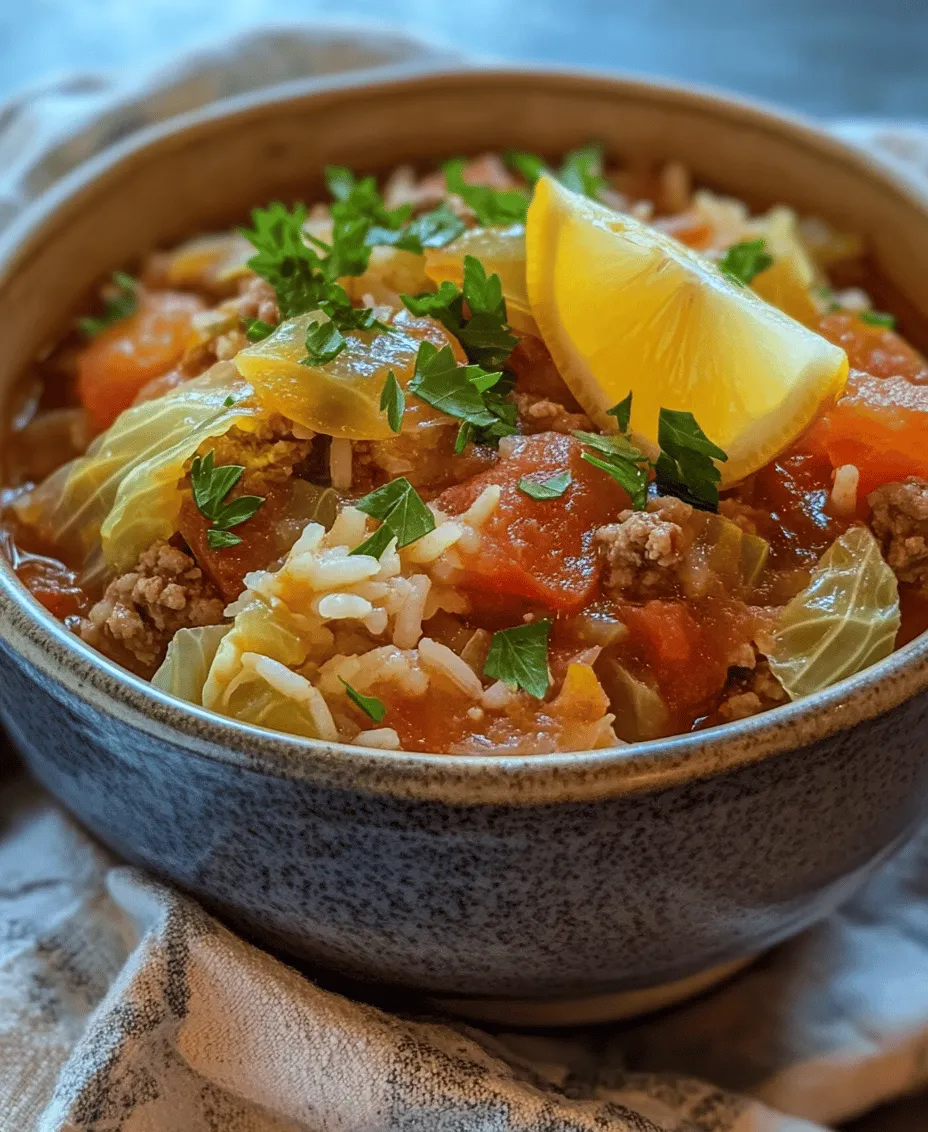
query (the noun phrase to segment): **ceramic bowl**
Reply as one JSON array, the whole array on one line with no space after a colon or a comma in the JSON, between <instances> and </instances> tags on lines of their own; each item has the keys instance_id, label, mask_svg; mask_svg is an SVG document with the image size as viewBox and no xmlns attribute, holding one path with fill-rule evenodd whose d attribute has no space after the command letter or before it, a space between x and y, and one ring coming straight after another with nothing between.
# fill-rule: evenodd
<instances>
[{"instance_id":1,"label":"ceramic bowl","mask_svg":"<svg viewBox=\"0 0 928 1132\"><path fill-rule=\"evenodd\" d=\"M737 724L629 748L535 757L447 757L368 750L272 735L173 701L101 658L45 614L4 565L0 574L0 714L35 775L116 853L178 884L259 943L362 979L416 988L481 1016L530 1021L593 1018L652 1006L693 991L831 911L911 834L928 800L928 639L916 641L873 668L817 696ZM21 219L0 247L0 309L4 313L0 389L6 389L103 273L158 245L238 218L276 194L312 194L328 161L368 170L512 146L554 154L596 136L615 154L680 158L700 180L761 205L783 200L865 236L902 312L928 315L928 210L874 162L806 124L751 105L677 87L562 72L469 70L310 87L240 100L154 129L81 168Z\"/></svg>"}]
</instances>

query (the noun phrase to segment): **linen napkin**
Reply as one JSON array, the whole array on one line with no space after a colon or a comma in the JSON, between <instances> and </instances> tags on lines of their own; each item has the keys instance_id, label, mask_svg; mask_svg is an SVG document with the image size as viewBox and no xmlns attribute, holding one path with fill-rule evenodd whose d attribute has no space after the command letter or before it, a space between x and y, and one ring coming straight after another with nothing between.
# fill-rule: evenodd
<instances>
[{"instance_id":1,"label":"linen napkin","mask_svg":"<svg viewBox=\"0 0 928 1132\"><path fill-rule=\"evenodd\" d=\"M16 770L0 743L0 877L0 1132L562 1132L812 1132L928 1084L928 831L886 868L853 902L825 923L772 953L716 992L652 1019L550 1035L485 1030L396 1010L390 1013L325 988L330 979L296 971L234 936L188 898L117 862ZM24 93L0 109L0 226L78 162L141 126L259 84L454 54L400 33L318 24L235 38L144 74L71 76ZM875 149L928 190L928 131L847 122L839 132Z\"/></svg>"}]
</instances>

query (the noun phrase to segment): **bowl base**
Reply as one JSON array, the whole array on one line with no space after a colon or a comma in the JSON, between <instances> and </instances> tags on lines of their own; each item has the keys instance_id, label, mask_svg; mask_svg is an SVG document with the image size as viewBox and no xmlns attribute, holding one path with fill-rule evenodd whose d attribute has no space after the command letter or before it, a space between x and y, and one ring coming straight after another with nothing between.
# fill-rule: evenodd
<instances>
[{"instance_id":1,"label":"bowl base","mask_svg":"<svg viewBox=\"0 0 928 1132\"><path fill-rule=\"evenodd\" d=\"M678 980L645 988L567 999L446 998L434 997L429 1000L431 1005L445 1012L476 1021L523 1027L558 1027L602 1023L631 1018L674 1005L699 994L739 972L753 962L756 956L751 956L721 964Z\"/></svg>"}]
</instances>

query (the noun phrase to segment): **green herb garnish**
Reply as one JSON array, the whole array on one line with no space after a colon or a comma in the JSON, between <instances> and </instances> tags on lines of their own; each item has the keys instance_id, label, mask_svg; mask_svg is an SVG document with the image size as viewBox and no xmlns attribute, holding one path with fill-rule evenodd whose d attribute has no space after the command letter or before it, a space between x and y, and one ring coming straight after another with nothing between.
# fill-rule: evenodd
<instances>
[{"instance_id":1,"label":"green herb garnish","mask_svg":"<svg viewBox=\"0 0 928 1132\"><path fill-rule=\"evenodd\" d=\"M757 275L771 266L775 260L765 251L765 243L763 238L736 244L728 248L725 254L718 264L719 270L731 281L740 286L748 286Z\"/></svg>"},{"instance_id":2,"label":"green herb garnish","mask_svg":"<svg viewBox=\"0 0 928 1132\"><path fill-rule=\"evenodd\" d=\"M301 360L300 364L308 366L322 366L334 360L347 346L347 342L338 327L332 320L322 322L311 322L307 328L305 338L305 345L307 352L307 357Z\"/></svg>"},{"instance_id":3,"label":"green herb garnish","mask_svg":"<svg viewBox=\"0 0 928 1132\"><path fill-rule=\"evenodd\" d=\"M443 167L448 191L457 195L473 210L479 223L484 226L497 226L525 222L529 200L527 194L521 190L500 190L485 186L468 184L462 176L466 161L462 156L446 162Z\"/></svg>"},{"instance_id":4,"label":"green herb garnish","mask_svg":"<svg viewBox=\"0 0 928 1132\"><path fill-rule=\"evenodd\" d=\"M630 392L625 398L607 411L607 415L614 417L617 423L618 429L620 433L627 433L629 427L630 421L632 402L632 393Z\"/></svg>"},{"instance_id":5,"label":"green herb garnish","mask_svg":"<svg viewBox=\"0 0 928 1132\"><path fill-rule=\"evenodd\" d=\"M550 677L548 667L548 640L552 622L546 619L495 632L492 637L488 655L483 669L484 675L501 681L512 688L521 688L534 698L542 699L550 686Z\"/></svg>"},{"instance_id":6,"label":"green herb garnish","mask_svg":"<svg viewBox=\"0 0 928 1132\"><path fill-rule=\"evenodd\" d=\"M522 476L518 482L517 488L534 500L542 501L560 498L571 484L572 480L570 471L564 471L541 481L532 480Z\"/></svg>"},{"instance_id":7,"label":"green herb garnish","mask_svg":"<svg viewBox=\"0 0 928 1132\"><path fill-rule=\"evenodd\" d=\"M381 521L381 525L372 536L354 550L351 554L367 554L379 558L394 537L397 541L397 547L401 548L415 541L435 528L435 518L405 476L392 481L357 501L354 506L368 515Z\"/></svg>"},{"instance_id":8,"label":"green herb garnish","mask_svg":"<svg viewBox=\"0 0 928 1132\"><path fill-rule=\"evenodd\" d=\"M282 320L317 309L321 300L326 298L335 280L328 275L331 268L315 249L308 245L304 236L307 209L300 202L290 211L278 200L266 207L252 210L252 229L242 229L241 233L256 249L257 253L246 265L274 288Z\"/></svg>"},{"instance_id":9,"label":"green herb garnish","mask_svg":"<svg viewBox=\"0 0 928 1132\"><path fill-rule=\"evenodd\" d=\"M860 311L859 316L861 320L870 325L891 330L894 329L896 321L892 314L870 310Z\"/></svg>"},{"instance_id":10,"label":"green herb garnish","mask_svg":"<svg viewBox=\"0 0 928 1132\"><path fill-rule=\"evenodd\" d=\"M274 331L275 327L265 321L255 318L245 318L243 321L245 328L245 334L248 341L255 343L260 341L269 336Z\"/></svg>"},{"instance_id":11,"label":"green herb garnish","mask_svg":"<svg viewBox=\"0 0 928 1132\"><path fill-rule=\"evenodd\" d=\"M634 510L644 510L647 503L650 463L646 455L623 436L607 435L577 431L572 434L586 447L581 454L584 460L608 474L629 493ZM594 452L585 450L592 448Z\"/></svg>"},{"instance_id":12,"label":"green herb garnish","mask_svg":"<svg viewBox=\"0 0 928 1132\"><path fill-rule=\"evenodd\" d=\"M117 270L112 276L112 283L117 293L105 301L103 314L98 317L84 317L78 320L78 328L87 338L93 338L116 323L129 317L136 312L138 304L138 283L130 274Z\"/></svg>"},{"instance_id":13,"label":"green herb garnish","mask_svg":"<svg viewBox=\"0 0 928 1132\"><path fill-rule=\"evenodd\" d=\"M207 531L207 543L211 549L220 549L239 544L244 540L230 530L252 518L264 503L264 498L256 496L241 496L231 501L227 501L228 494L240 480L245 469L238 465L214 466L214 453L212 449L202 458L196 455L192 461L190 474L194 502L201 514L212 524Z\"/></svg>"},{"instance_id":14,"label":"green herb garnish","mask_svg":"<svg viewBox=\"0 0 928 1132\"><path fill-rule=\"evenodd\" d=\"M565 155L559 171L555 174L560 182L573 191L594 199L599 199L601 190L608 184L603 174L604 161L602 146L598 143L590 143ZM551 172L545 161L538 155L521 151L511 151L504 156L507 165L526 180L527 184L534 185L542 174Z\"/></svg>"},{"instance_id":15,"label":"green herb garnish","mask_svg":"<svg viewBox=\"0 0 928 1132\"><path fill-rule=\"evenodd\" d=\"M439 348L427 341L420 345L417 355L415 371L408 385L409 391L439 410L463 422L454 450L459 454L471 438L490 444L502 436L515 434L515 406L504 399L510 388L501 372L491 373L476 365L458 365L450 346ZM503 384L502 392L497 390Z\"/></svg>"},{"instance_id":16,"label":"green herb garnish","mask_svg":"<svg viewBox=\"0 0 928 1132\"><path fill-rule=\"evenodd\" d=\"M663 492L679 497L699 509L713 511L718 507L718 483L722 477L714 461L726 462L728 457L724 451L708 439L697 423L692 413L661 408L659 416L658 439L661 453L655 466L658 487Z\"/></svg>"},{"instance_id":17,"label":"green herb garnish","mask_svg":"<svg viewBox=\"0 0 928 1132\"><path fill-rule=\"evenodd\" d=\"M364 695L352 687L347 681L340 677L341 681L345 688L347 697L373 721L379 724L385 718L387 708L378 698Z\"/></svg>"},{"instance_id":18,"label":"green herb garnish","mask_svg":"<svg viewBox=\"0 0 928 1132\"><path fill-rule=\"evenodd\" d=\"M405 408L405 394L394 373L391 369L388 374L380 399L380 411L386 411L389 425L393 432L399 434L402 428L402 421Z\"/></svg>"},{"instance_id":19,"label":"green herb garnish","mask_svg":"<svg viewBox=\"0 0 928 1132\"><path fill-rule=\"evenodd\" d=\"M466 224L443 202L434 209L418 217L399 229L395 230L373 225L366 234L366 243L370 246L387 245L421 255L426 247L442 247L459 237L466 229Z\"/></svg>"},{"instance_id":20,"label":"green herb garnish","mask_svg":"<svg viewBox=\"0 0 928 1132\"><path fill-rule=\"evenodd\" d=\"M432 317L443 324L461 343L470 361L488 370L499 370L503 368L518 340L508 329L507 314L500 278L497 274L488 275L479 260L472 256L465 256L463 268L463 289L459 290L455 284L447 280L442 282L437 291L414 296L400 295L404 304L414 315ZM464 317L465 302L470 316Z\"/></svg>"}]
</instances>

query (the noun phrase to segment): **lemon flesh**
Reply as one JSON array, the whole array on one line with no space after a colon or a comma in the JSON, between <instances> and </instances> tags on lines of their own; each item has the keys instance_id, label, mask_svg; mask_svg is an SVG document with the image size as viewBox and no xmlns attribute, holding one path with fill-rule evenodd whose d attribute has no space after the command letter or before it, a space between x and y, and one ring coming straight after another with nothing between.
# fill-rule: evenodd
<instances>
[{"instance_id":1,"label":"lemon flesh","mask_svg":"<svg viewBox=\"0 0 928 1132\"><path fill-rule=\"evenodd\" d=\"M730 456L720 467L725 487L756 471L792 442L812 421L822 403L838 394L848 377L846 353L745 288L727 280L709 260L651 227L564 188L549 177L539 179L527 219L527 288L534 318L559 371L579 402L600 427L612 431L616 424L606 411L632 392L631 432L656 451L659 410L663 408L692 412L706 435Z\"/></svg>"}]
</instances>

